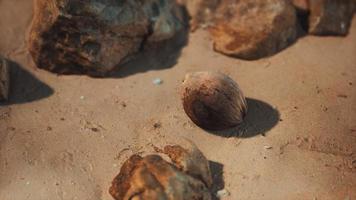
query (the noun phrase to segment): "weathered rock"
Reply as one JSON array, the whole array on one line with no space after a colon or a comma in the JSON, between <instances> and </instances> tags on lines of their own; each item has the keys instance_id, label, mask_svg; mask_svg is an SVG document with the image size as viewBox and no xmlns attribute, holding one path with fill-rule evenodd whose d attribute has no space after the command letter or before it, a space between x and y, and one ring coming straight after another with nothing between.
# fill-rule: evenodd
<instances>
[{"instance_id":1,"label":"weathered rock","mask_svg":"<svg viewBox=\"0 0 356 200\"><path fill-rule=\"evenodd\" d=\"M137 200L141 199L158 200L194 200L198 199L203 200L211 200L211 195L208 184L207 186L199 171L194 171L193 176L183 170L186 166L178 166L164 160L158 155L151 155L144 157L137 155L132 155L123 165L118 176L113 180L112 185L109 191L112 196L117 200ZM209 171L205 157L198 157L202 159L195 160L196 153L190 154L191 151L178 146L173 146L164 148L168 148L171 155L175 155L177 160L188 160L194 163L187 164L187 169L193 166L207 165L205 166ZM203 164L196 162L203 161ZM202 154L199 150L192 150L195 151L199 151L202 156ZM195 170L199 168L194 168Z\"/></svg>"},{"instance_id":2,"label":"weathered rock","mask_svg":"<svg viewBox=\"0 0 356 200\"><path fill-rule=\"evenodd\" d=\"M221 73L205 72L198 72L196 73L188 74L183 82L181 96L183 102L183 106L186 113L195 124L205 129L212 130L222 130L232 128L237 126L243 122L243 120L247 113L247 103L245 98L237 83L227 76Z\"/></svg>"},{"instance_id":3,"label":"weathered rock","mask_svg":"<svg viewBox=\"0 0 356 200\"><path fill-rule=\"evenodd\" d=\"M309 9L309 0L292 0L293 5L298 9L302 11L308 11Z\"/></svg>"},{"instance_id":4,"label":"weathered rock","mask_svg":"<svg viewBox=\"0 0 356 200\"><path fill-rule=\"evenodd\" d=\"M353 0L309 0L310 7L309 28L309 33L315 35L340 35L342 36L347 35L351 22L353 16L354 8L354 4Z\"/></svg>"},{"instance_id":5,"label":"weathered rock","mask_svg":"<svg viewBox=\"0 0 356 200\"><path fill-rule=\"evenodd\" d=\"M130 59L134 55L141 51L145 45L159 42L170 39L184 30L183 18L183 13L181 9L174 0L133 0L129 1L97 0L35 0L35 12L29 39L29 50L34 60L38 67L59 73L88 73L94 75L101 75L113 70L117 66Z\"/></svg>"},{"instance_id":6,"label":"weathered rock","mask_svg":"<svg viewBox=\"0 0 356 200\"><path fill-rule=\"evenodd\" d=\"M220 6L216 12L216 19L214 25L210 30L214 44L214 49L217 51L227 55L250 60L272 55L286 47L296 40L297 34L297 21L295 9L290 1L282 0L246 0L242 1L226 0L222 0Z\"/></svg>"},{"instance_id":7,"label":"weathered rock","mask_svg":"<svg viewBox=\"0 0 356 200\"><path fill-rule=\"evenodd\" d=\"M9 89L10 81L10 77L9 70L10 70L8 62L4 59L5 58L0 57L0 101L6 100L8 99Z\"/></svg>"},{"instance_id":8,"label":"weathered rock","mask_svg":"<svg viewBox=\"0 0 356 200\"><path fill-rule=\"evenodd\" d=\"M191 18L190 23L190 27L192 31L193 31L202 26L210 24L214 17L214 13L217 8L218 7L221 0L176 0L178 1L183 5L186 7L187 11Z\"/></svg>"},{"instance_id":9,"label":"weathered rock","mask_svg":"<svg viewBox=\"0 0 356 200\"><path fill-rule=\"evenodd\" d=\"M208 161L201 151L197 148L195 144L189 142L183 147L179 145L169 145L165 146L161 152L169 156L172 161L177 168L185 173L197 178L204 182L209 189L212 185L212 178L210 170Z\"/></svg>"}]
</instances>

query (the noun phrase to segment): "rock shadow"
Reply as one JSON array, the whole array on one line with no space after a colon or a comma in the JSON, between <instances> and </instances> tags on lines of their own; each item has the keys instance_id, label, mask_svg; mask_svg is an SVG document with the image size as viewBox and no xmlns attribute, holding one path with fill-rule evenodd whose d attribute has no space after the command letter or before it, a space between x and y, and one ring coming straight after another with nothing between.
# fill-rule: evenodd
<instances>
[{"instance_id":1,"label":"rock shadow","mask_svg":"<svg viewBox=\"0 0 356 200\"><path fill-rule=\"evenodd\" d=\"M243 123L238 126L234 128L222 131L208 131L212 134L224 137L232 137L247 138L254 137L260 135L266 136L264 135L275 126L277 125L280 119L280 115L279 111L267 103L256 99L248 98L247 97L248 111Z\"/></svg>"},{"instance_id":2,"label":"rock shadow","mask_svg":"<svg viewBox=\"0 0 356 200\"><path fill-rule=\"evenodd\" d=\"M134 58L126 63L119 66L112 72L108 76L108 78L123 78L137 73L141 73L153 70L161 70L171 68L176 65L181 55L182 48L188 44L189 33L189 29L188 27L182 31L172 38L168 40L155 44L145 46L141 52L137 54Z\"/></svg>"},{"instance_id":3,"label":"rock shadow","mask_svg":"<svg viewBox=\"0 0 356 200\"><path fill-rule=\"evenodd\" d=\"M6 101L0 103L0 106L7 105L20 104L32 102L42 99L46 98L54 94L54 90L49 86L38 79L33 75L18 64L12 61L7 60L9 64L10 68L10 82L9 99Z\"/></svg>"},{"instance_id":4,"label":"rock shadow","mask_svg":"<svg viewBox=\"0 0 356 200\"><path fill-rule=\"evenodd\" d=\"M122 78L138 73L142 73L153 70L161 70L171 68L177 64L179 58L180 58L183 47L187 45L189 41L190 26L189 25L189 15L187 10L185 6L180 6L182 13L182 30L176 33L172 38L156 43L151 44L147 41L144 41L140 52L135 55L128 61L124 63L120 64L111 72L100 78Z\"/></svg>"},{"instance_id":5,"label":"rock shadow","mask_svg":"<svg viewBox=\"0 0 356 200\"><path fill-rule=\"evenodd\" d=\"M300 38L306 36L308 34L309 26L309 20L310 12L306 10L301 9L296 7L296 11L297 17L299 23L298 32L298 37Z\"/></svg>"},{"instance_id":6,"label":"rock shadow","mask_svg":"<svg viewBox=\"0 0 356 200\"><path fill-rule=\"evenodd\" d=\"M219 199L216 195L218 191L223 189L225 188L225 184L223 176L223 168L224 166L220 163L212 161L209 161L209 166L212 176L213 184L211 189L213 200L219 200Z\"/></svg>"}]
</instances>

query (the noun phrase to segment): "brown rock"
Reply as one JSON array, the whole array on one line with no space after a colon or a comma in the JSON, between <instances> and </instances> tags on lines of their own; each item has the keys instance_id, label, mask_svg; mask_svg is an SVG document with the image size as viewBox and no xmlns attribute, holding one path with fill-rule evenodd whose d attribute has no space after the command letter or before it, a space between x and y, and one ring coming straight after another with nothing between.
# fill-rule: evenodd
<instances>
[{"instance_id":1,"label":"brown rock","mask_svg":"<svg viewBox=\"0 0 356 200\"><path fill-rule=\"evenodd\" d=\"M10 70L8 62L4 59L5 58L0 57L0 101L6 100L8 99L9 89L10 81L10 77L9 70Z\"/></svg>"},{"instance_id":2,"label":"brown rock","mask_svg":"<svg viewBox=\"0 0 356 200\"><path fill-rule=\"evenodd\" d=\"M185 173L197 178L203 181L209 189L212 185L212 178L210 170L208 161L201 151L192 143L191 142L183 147L178 145L168 146L164 147L163 152L164 153L169 156L172 161L175 165L179 169Z\"/></svg>"},{"instance_id":3,"label":"brown rock","mask_svg":"<svg viewBox=\"0 0 356 200\"><path fill-rule=\"evenodd\" d=\"M174 164L167 162L157 155L151 155L144 157L138 155L134 155L126 161L121 168L119 175L113 180L112 185L109 191L112 196L117 200L137 200L141 199L148 200L194 200L198 199L203 200L210 200L211 196L208 187L200 177L195 177L183 171ZM190 151L176 146L178 152L170 148L170 153L178 156L178 160L181 153L184 156L190 157L190 155L185 153ZM194 160L194 158L187 158L195 163L202 160ZM207 163L207 161L203 159L203 163ZM200 165L200 163L196 163L192 165Z\"/></svg>"},{"instance_id":4,"label":"brown rock","mask_svg":"<svg viewBox=\"0 0 356 200\"><path fill-rule=\"evenodd\" d=\"M182 93L181 95L185 112L195 124L205 129L214 130L221 130L235 127L243 122L243 119L247 112L247 104L244 96L237 83L227 76L221 73L203 72L198 72L196 73L188 74L185 79L182 86Z\"/></svg>"},{"instance_id":5,"label":"brown rock","mask_svg":"<svg viewBox=\"0 0 356 200\"><path fill-rule=\"evenodd\" d=\"M35 0L35 12L29 39L29 50L34 60L38 67L59 73L88 73L94 75L101 75L113 70L118 65L130 59L134 55L138 53L145 45L170 39L184 29L183 22L183 14L179 6L172 0L151 0L143 1L139 0L123 1L114 1L98 0L94 1L84 0Z\"/></svg>"},{"instance_id":6,"label":"brown rock","mask_svg":"<svg viewBox=\"0 0 356 200\"><path fill-rule=\"evenodd\" d=\"M309 29L309 33L315 35L340 35L342 36L347 35L351 22L353 16L354 8L354 4L353 0L310 0L310 6Z\"/></svg>"},{"instance_id":7,"label":"brown rock","mask_svg":"<svg viewBox=\"0 0 356 200\"><path fill-rule=\"evenodd\" d=\"M219 8L216 12L216 19L211 31L212 38L214 42L214 49L219 52L227 55L250 60L272 55L286 47L296 40L297 32L297 21L295 9L289 1L283 0L247 0L241 1L227 0L223 0Z\"/></svg>"},{"instance_id":8,"label":"brown rock","mask_svg":"<svg viewBox=\"0 0 356 200\"><path fill-rule=\"evenodd\" d=\"M309 0L292 0L292 2L296 10L297 16L299 23L299 33L300 35L304 35L308 32L309 22Z\"/></svg>"},{"instance_id":9,"label":"brown rock","mask_svg":"<svg viewBox=\"0 0 356 200\"><path fill-rule=\"evenodd\" d=\"M304 11L308 11L309 9L309 0L292 0L293 5L298 9Z\"/></svg>"}]
</instances>

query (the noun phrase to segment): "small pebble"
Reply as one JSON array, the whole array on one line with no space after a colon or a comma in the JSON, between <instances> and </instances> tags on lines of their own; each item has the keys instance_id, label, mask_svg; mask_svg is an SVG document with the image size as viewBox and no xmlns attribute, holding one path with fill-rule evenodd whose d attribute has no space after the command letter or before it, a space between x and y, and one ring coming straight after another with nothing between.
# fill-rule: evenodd
<instances>
[{"instance_id":1,"label":"small pebble","mask_svg":"<svg viewBox=\"0 0 356 200\"><path fill-rule=\"evenodd\" d=\"M267 149L272 149L272 146L265 145L264 148Z\"/></svg>"},{"instance_id":2,"label":"small pebble","mask_svg":"<svg viewBox=\"0 0 356 200\"><path fill-rule=\"evenodd\" d=\"M86 98L84 96L80 96L80 99L83 100Z\"/></svg>"},{"instance_id":3,"label":"small pebble","mask_svg":"<svg viewBox=\"0 0 356 200\"><path fill-rule=\"evenodd\" d=\"M154 123L153 127L156 129L161 128L161 123L159 122L155 122L157 123Z\"/></svg>"},{"instance_id":4,"label":"small pebble","mask_svg":"<svg viewBox=\"0 0 356 200\"><path fill-rule=\"evenodd\" d=\"M225 189L224 189L217 191L216 197L221 198L225 197L230 196L230 192Z\"/></svg>"},{"instance_id":5,"label":"small pebble","mask_svg":"<svg viewBox=\"0 0 356 200\"><path fill-rule=\"evenodd\" d=\"M342 98L347 98L348 96L344 94L340 94L336 96Z\"/></svg>"},{"instance_id":6,"label":"small pebble","mask_svg":"<svg viewBox=\"0 0 356 200\"><path fill-rule=\"evenodd\" d=\"M345 22L342 22L340 26L343 31L346 27L346 26Z\"/></svg>"},{"instance_id":7,"label":"small pebble","mask_svg":"<svg viewBox=\"0 0 356 200\"><path fill-rule=\"evenodd\" d=\"M90 129L94 132L99 132L100 130L98 128L94 127Z\"/></svg>"},{"instance_id":8,"label":"small pebble","mask_svg":"<svg viewBox=\"0 0 356 200\"><path fill-rule=\"evenodd\" d=\"M127 104L124 102L122 102L121 105L123 108L127 107Z\"/></svg>"},{"instance_id":9,"label":"small pebble","mask_svg":"<svg viewBox=\"0 0 356 200\"><path fill-rule=\"evenodd\" d=\"M159 78L157 78L153 80L153 84L157 85L161 85L163 82L163 80Z\"/></svg>"}]
</instances>

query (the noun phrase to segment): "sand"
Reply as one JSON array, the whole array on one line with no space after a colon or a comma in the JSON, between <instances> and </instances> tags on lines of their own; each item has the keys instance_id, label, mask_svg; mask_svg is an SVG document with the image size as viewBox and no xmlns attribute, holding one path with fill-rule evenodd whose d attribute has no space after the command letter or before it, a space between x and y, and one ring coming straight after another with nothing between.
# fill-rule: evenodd
<instances>
[{"instance_id":1,"label":"sand","mask_svg":"<svg viewBox=\"0 0 356 200\"><path fill-rule=\"evenodd\" d=\"M32 18L32 0L0 0L0 54L13 61L12 67L11 97L7 104L0 104L0 199L5 200L60 200L64 199L111 200L108 190L111 181L118 172L123 161L134 153L151 153L153 145L159 146L171 143L178 143L187 138L195 142L211 162L216 190L224 188L231 193L222 199L241 200L271 199L280 200L318 199L327 200L356 199L356 20L354 20L349 35L345 37L326 37L304 36L288 48L274 56L256 61L245 61L224 56L214 52L207 32L201 29L190 35L187 45L164 61L152 59L148 61L143 58L133 64L125 66L113 77L101 79L75 75L59 76L36 68L27 52L25 37ZM179 94L179 87L186 73L206 70L224 72L236 80L249 100L250 111L244 131L209 132L196 127L184 113ZM164 80L161 85L152 84L155 77Z\"/></svg>"}]
</instances>

